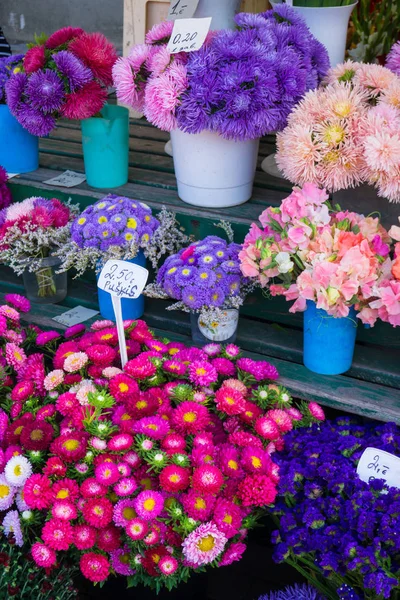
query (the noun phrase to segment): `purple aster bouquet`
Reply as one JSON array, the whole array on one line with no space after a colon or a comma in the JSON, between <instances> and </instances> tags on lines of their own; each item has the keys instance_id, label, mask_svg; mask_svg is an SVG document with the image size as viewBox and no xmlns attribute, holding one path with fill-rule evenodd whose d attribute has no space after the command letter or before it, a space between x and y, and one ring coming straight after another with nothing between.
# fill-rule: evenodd
<instances>
[{"instance_id":1,"label":"purple aster bouquet","mask_svg":"<svg viewBox=\"0 0 400 600\"><path fill-rule=\"evenodd\" d=\"M39 137L46 136L56 125L57 119L61 117L82 120L96 115L103 107L107 99L107 87L112 84L112 67L117 57L115 48L102 33L87 33L81 28L65 27L53 33L50 37L42 36L36 39L34 44L30 44L25 56L6 84L7 103L12 114L31 134Z\"/></svg>"},{"instance_id":2,"label":"purple aster bouquet","mask_svg":"<svg viewBox=\"0 0 400 600\"><path fill-rule=\"evenodd\" d=\"M294 430L285 437L285 447L277 459L280 469L279 495L273 511L279 522L279 529L272 535L276 547L274 559L278 562L285 561L294 567L329 600L380 600L394 598L395 591L400 590L400 539L398 534L400 523L400 489L385 487L383 480L373 479L368 483L361 481L356 472L358 462L365 448L372 447L400 456L400 429L394 423L380 424L371 421L365 424L355 418L341 417L335 421L305 429Z\"/></svg>"},{"instance_id":3,"label":"purple aster bouquet","mask_svg":"<svg viewBox=\"0 0 400 600\"><path fill-rule=\"evenodd\" d=\"M254 289L254 285L241 274L239 256L241 246L232 241L228 242L217 236L208 236L201 241L194 243L168 258L159 270L156 282L146 287L145 294L152 297L167 299L171 298L177 301L166 310L181 310L185 312L200 313L205 327L211 331L213 321L217 324L223 322L227 317L225 309L239 309L248 293Z\"/></svg>"},{"instance_id":4,"label":"purple aster bouquet","mask_svg":"<svg viewBox=\"0 0 400 600\"><path fill-rule=\"evenodd\" d=\"M0 58L0 104L6 104L6 95L5 90L6 84L12 75L14 71L22 60L24 55L16 55L5 57Z\"/></svg>"},{"instance_id":5,"label":"purple aster bouquet","mask_svg":"<svg viewBox=\"0 0 400 600\"><path fill-rule=\"evenodd\" d=\"M289 586L282 590L274 591L260 597L259 600L323 600L323 597L319 594L317 590L309 585L299 585L295 584L294 586Z\"/></svg>"},{"instance_id":6,"label":"purple aster bouquet","mask_svg":"<svg viewBox=\"0 0 400 600\"><path fill-rule=\"evenodd\" d=\"M62 268L63 272L73 267L79 276L89 269L101 270L102 266L110 259L130 260L136 257L141 250L156 269L159 261L164 254L172 254L190 240L179 228L174 215L163 208L156 219L153 215L150 207L142 202L113 194L109 194L103 199L88 207L79 215L75 219L71 227L71 239L56 253L63 263Z\"/></svg>"},{"instance_id":7,"label":"purple aster bouquet","mask_svg":"<svg viewBox=\"0 0 400 600\"><path fill-rule=\"evenodd\" d=\"M285 126L288 115L307 90L317 87L329 68L329 60L325 48L311 34L302 18L291 8L283 5L258 15L243 13L236 16L236 30L212 32L199 52L172 54L166 48L172 32L173 22L157 24L147 35L146 43L134 47L129 56L118 59L113 69L114 81L120 101L144 113L148 120L166 132L177 128L188 133L199 133L204 130L215 132L227 139L242 140L254 139Z\"/></svg>"}]
</instances>

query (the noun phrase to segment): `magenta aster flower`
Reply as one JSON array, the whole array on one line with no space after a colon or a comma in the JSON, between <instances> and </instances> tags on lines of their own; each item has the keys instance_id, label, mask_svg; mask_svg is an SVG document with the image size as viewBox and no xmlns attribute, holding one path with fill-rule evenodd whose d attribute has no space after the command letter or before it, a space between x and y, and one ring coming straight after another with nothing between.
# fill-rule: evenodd
<instances>
[{"instance_id":1,"label":"magenta aster flower","mask_svg":"<svg viewBox=\"0 0 400 600\"><path fill-rule=\"evenodd\" d=\"M97 481L101 484L107 486L112 485L117 482L120 478L120 474L118 469L115 463L109 462L108 461L100 464L95 468L95 476Z\"/></svg>"},{"instance_id":2,"label":"magenta aster flower","mask_svg":"<svg viewBox=\"0 0 400 600\"><path fill-rule=\"evenodd\" d=\"M97 535L96 530L92 527L85 524L74 526L74 535L73 542L76 547L80 550L85 550L90 549L95 545Z\"/></svg>"},{"instance_id":3,"label":"magenta aster flower","mask_svg":"<svg viewBox=\"0 0 400 600\"><path fill-rule=\"evenodd\" d=\"M107 498L101 497L103 498L92 498L87 500L82 511L85 521L90 525L98 529L104 528L112 521L113 515L113 506Z\"/></svg>"},{"instance_id":4,"label":"magenta aster flower","mask_svg":"<svg viewBox=\"0 0 400 600\"><path fill-rule=\"evenodd\" d=\"M218 373L216 369L210 362L206 361L195 361L190 364L188 368L189 372L189 379L196 385L203 386L207 386L212 383L216 382L218 378Z\"/></svg>"},{"instance_id":5,"label":"magenta aster flower","mask_svg":"<svg viewBox=\"0 0 400 600\"><path fill-rule=\"evenodd\" d=\"M325 414L323 410L320 405L315 402L310 402L308 406L308 409L310 413L313 418L319 421L324 421L325 419Z\"/></svg>"},{"instance_id":6,"label":"magenta aster flower","mask_svg":"<svg viewBox=\"0 0 400 600\"><path fill-rule=\"evenodd\" d=\"M215 343L211 343L211 344L204 345L202 349L209 357L214 357L220 354L222 350L222 348L221 344Z\"/></svg>"},{"instance_id":7,"label":"magenta aster flower","mask_svg":"<svg viewBox=\"0 0 400 600\"><path fill-rule=\"evenodd\" d=\"M107 493L107 488L96 480L95 478L91 477L83 482L80 487L80 493L84 498L101 497Z\"/></svg>"},{"instance_id":8,"label":"magenta aster flower","mask_svg":"<svg viewBox=\"0 0 400 600\"><path fill-rule=\"evenodd\" d=\"M130 434L126 433L120 433L113 436L108 442L107 446L110 451L117 452L122 452L129 449L133 444L133 438Z\"/></svg>"},{"instance_id":9,"label":"magenta aster flower","mask_svg":"<svg viewBox=\"0 0 400 600\"><path fill-rule=\"evenodd\" d=\"M267 416L263 416L258 418L255 424L255 429L258 434L263 438L273 441L277 440L280 436L280 431L278 426L275 421Z\"/></svg>"},{"instance_id":10,"label":"magenta aster flower","mask_svg":"<svg viewBox=\"0 0 400 600\"><path fill-rule=\"evenodd\" d=\"M60 337L60 333L56 331L47 331L39 334L38 335L36 339L36 344L39 346L43 346Z\"/></svg>"},{"instance_id":11,"label":"magenta aster flower","mask_svg":"<svg viewBox=\"0 0 400 600\"><path fill-rule=\"evenodd\" d=\"M173 574L178 570L179 564L177 560L172 556L163 556L160 560L158 564L158 568L163 575L165 576L169 576Z\"/></svg>"},{"instance_id":12,"label":"magenta aster flower","mask_svg":"<svg viewBox=\"0 0 400 600\"><path fill-rule=\"evenodd\" d=\"M65 339L69 339L77 336L86 331L86 326L82 323L71 326L64 331L64 337Z\"/></svg>"},{"instance_id":13,"label":"magenta aster flower","mask_svg":"<svg viewBox=\"0 0 400 600\"><path fill-rule=\"evenodd\" d=\"M242 523L242 513L240 508L234 503L224 499L218 499L214 511L213 520L221 532L222 531L228 539L235 536L238 533Z\"/></svg>"},{"instance_id":14,"label":"magenta aster flower","mask_svg":"<svg viewBox=\"0 0 400 600\"><path fill-rule=\"evenodd\" d=\"M187 434L194 434L203 429L207 426L210 419L210 415L208 409L204 406L194 402L182 402L174 411L172 417L172 422L178 433Z\"/></svg>"},{"instance_id":15,"label":"magenta aster flower","mask_svg":"<svg viewBox=\"0 0 400 600\"><path fill-rule=\"evenodd\" d=\"M44 544L36 542L31 549L32 558L38 566L45 568L49 568L56 563L56 552Z\"/></svg>"},{"instance_id":16,"label":"magenta aster flower","mask_svg":"<svg viewBox=\"0 0 400 600\"><path fill-rule=\"evenodd\" d=\"M42 538L47 546L54 550L68 550L73 541L73 528L67 521L53 518L44 525L42 532Z\"/></svg>"},{"instance_id":17,"label":"magenta aster flower","mask_svg":"<svg viewBox=\"0 0 400 600\"><path fill-rule=\"evenodd\" d=\"M5 302L12 305L16 309L20 311L25 313L30 311L31 305L28 299L21 295L17 294L6 294L4 298Z\"/></svg>"},{"instance_id":18,"label":"magenta aster flower","mask_svg":"<svg viewBox=\"0 0 400 600\"><path fill-rule=\"evenodd\" d=\"M148 533L149 527L147 521L141 518L136 517L129 521L129 522L126 526L126 533L132 540L137 541L144 539Z\"/></svg>"},{"instance_id":19,"label":"magenta aster flower","mask_svg":"<svg viewBox=\"0 0 400 600\"><path fill-rule=\"evenodd\" d=\"M221 559L218 566L228 566L233 563L241 560L242 556L246 549L246 544L239 542L233 544L226 550Z\"/></svg>"},{"instance_id":20,"label":"magenta aster flower","mask_svg":"<svg viewBox=\"0 0 400 600\"><path fill-rule=\"evenodd\" d=\"M173 375L178 376L180 377L184 375L187 369L187 365L186 365L177 359L172 359L165 361L163 364L163 369L169 373Z\"/></svg>"},{"instance_id":21,"label":"magenta aster flower","mask_svg":"<svg viewBox=\"0 0 400 600\"><path fill-rule=\"evenodd\" d=\"M127 545L123 547L113 551L110 553L111 565L113 569L117 574L128 577L134 575L135 571L130 567L130 562L131 550Z\"/></svg>"},{"instance_id":22,"label":"magenta aster flower","mask_svg":"<svg viewBox=\"0 0 400 600\"><path fill-rule=\"evenodd\" d=\"M136 480L132 477L122 477L114 487L114 491L118 496L123 497L132 495L138 487Z\"/></svg>"},{"instance_id":23,"label":"magenta aster flower","mask_svg":"<svg viewBox=\"0 0 400 600\"><path fill-rule=\"evenodd\" d=\"M118 501L113 510L113 520L115 524L119 527L126 527L131 521L137 517L137 515L134 507L136 503L131 499L124 499L119 501Z\"/></svg>"},{"instance_id":24,"label":"magenta aster flower","mask_svg":"<svg viewBox=\"0 0 400 600\"><path fill-rule=\"evenodd\" d=\"M224 478L219 468L213 465L203 465L194 470L192 481L192 487L197 491L203 493L208 493L217 494L220 490L224 482Z\"/></svg>"},{"instance_id":25,"label":"magenta aster flower","mask_svg":"<svg viewBox=\"0 0 400 600\"><path fill-rule=\"evenodd\" d=\"M52 515L56 519L68 521L77 518L77 512L76 508L74 504L67 500L57 500L53 505L51 509Z\"/></svg>"},{"instance_id":26,"label":"magenta aster flower","mask_svg":"<svg viewBox=\"0 0 400 600\"><path fill-rule=\"evenodd\" d=\"M243 449L241 463L246 471L252 473L267 473L271 462L271 460L267 452L262 448L249 446Z\"/></svg>"},{"instance_id":27,"label":"magenta aster flower","mask_svg":"<svg viewBox=\"0 0 400 600\"><path fill-rule=\"evenodd\" d=\"M202 566L208 564L216 559L221 554L225 547L227 540L226 536L220 531L214 523L206 523L201 525L189 535L182 543L183 553L187 561L197 566Z\"/></svg>"},{"instance_id":28,"label":"magenta aster flower","mask_svg":"<svg viewBox=\"0 0 400 600\"><path fill-rule=\"evenodd\" d=\"M156 440L161 440L168 434L170 427L167 421L157 416L152 417L145 417L136 422L134 427L135 433L139 434L143 434L148 436Z\"/></svg>"},{"instance_id":29,"label":"magenta aster flower","mask_svg":"<svg viewBox=\"0 0 400 600\"><path fill-rule=\"evenodd\" d=\"M110 563L104 555L91 552L83 555L80 560L80 568L82 573L86 578L95 583L103 581L107 579L109 575L110 569Z\"/></svg>"},{"instance_id":30,"label":"magenta aster flower","mask_svg":"<svg viewBox=\"0 0 400 600\"><path fill-rule=\"evenodd\" d=\"M211 363L216 369L219 374L227 377L231 377L235 376L236 372L236 368L234 363L227 358L216 358L211 361Z\"/></svg>"},{"instance_id":31,"label":"magenta aster flower","mask_svg":"<svg viewBox=\"0 0 400 600\"><path fill-rule=\"evenodd\" d=\"M212 494L195 492L197 491L190 489L187 494L181 495L181 501L185 511L190 518L204 522L208 520L215 506L216 498Z\"/></svg>"},{"instance_id":32,"label":"magenta aster flower","mask_svg":"<svg viewBox=\"0 0 400 600\"><path fill-rule=\"evenodd\" d=\"M224 386L218 390L215 395L216 406L218 410L232 416L233 415L238 415L244 412L246 404L245 398L243 396L240 392L234 389L229 387Z\"/></svg>"},{"instance_id":33,"label":"magenta aster flower","mask_svg":"<svg viewBox=\"0 0 400 600\"><path fill-rule=\"evenodd\" d=\"M156 518L160 515L163 510L164 506L164 499L161 493L150 490L147 490L140 492L138 496L136 497L134 506L136 511L139 516L146 520L151 520Z\"/></svg>"}]
</instances>

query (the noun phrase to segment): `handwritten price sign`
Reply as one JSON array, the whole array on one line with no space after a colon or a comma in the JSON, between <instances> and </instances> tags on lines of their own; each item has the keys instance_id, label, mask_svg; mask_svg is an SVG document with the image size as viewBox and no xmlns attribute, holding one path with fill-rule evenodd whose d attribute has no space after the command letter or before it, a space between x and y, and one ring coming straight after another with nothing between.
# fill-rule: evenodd
<instances>
[{"instance_id":1,"label":"handwritten price sign","mask_svg":"<svg viewBox=\"0 0 400 600\"><path fill-rule=\"evenodd\" d=\"M367 447L361 457L357 467L357 473L362 481L369 483L375 479L384 479L388 486L393 487L400 488L400 458L385 451L370 447Z\"/></svg>"},{"instance_id":2,"label":"handwritten price sign","mask_svg":"<svg viewBox=\"0 0 400 600\"><path fill-rule=\"evenodd\" d=\"M173 20L186 18L190 18L194 15L199 2L199 0L171 0L170 8L168 15L168 20Z\"/></svg>"},{"instance_id":3,"label":"handwritten price sign","mask_svg":"<svg viewBox=\"0 0 400 600\"><path fill-rule=\"evenodd\" d=\"M168 50L173 54L181 52L190 52L198 50L203 46L211 25L212 17L206 17L208 18L190 19L183 19L175 20L174 26L170 40L168 44Z\"/></svg>"},{"instance_id":4,"label":"handwritten price sign","mask_svg":"<svg viewBox=\"0 0 400 600\"><path fill-rule=\"evenodd\" d=\"M108 260L102 270L98 282L98 287L106 292L110 293L116 320L122 367L124 367L128 359L127 354L125 335L122 316L121 301L122 298L135 299L139 297L145 287L148 277L148 270L142 267L126 261L116 260Z\"/></svg>"}]
</instances>

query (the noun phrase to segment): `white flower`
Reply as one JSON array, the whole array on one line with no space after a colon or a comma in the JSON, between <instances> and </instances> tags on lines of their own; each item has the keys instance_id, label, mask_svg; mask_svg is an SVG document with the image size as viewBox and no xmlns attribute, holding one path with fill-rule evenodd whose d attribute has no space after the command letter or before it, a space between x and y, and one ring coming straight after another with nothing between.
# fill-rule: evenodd
<instances>
[{"instance_id":1,"label":"white flower","mask_svg":"<svg viewBox=\"0 0 400 600\"><path fill-rule=\"evenodd\" d=\"M4 472L7 481L10 485L14 485L19 487L24 485L27 479L31 476L32 472L32 466L28 459L21 455L19 455L11 458L7 463L5 467Z\"/></svg>"},{"instance_id":2,"label":"white flower","mask_svg":"<svg viewBox=\"0 0 400 600\"><path fill-rule=\"evenodd\" d=\"M280 252L276 255L275 259L279 273L286 273L290 272L293 268L294 267L294 263L290 260L290 254L286 252Z\"/></svg>"},{"instance_id":3,"label":"white flower","mask_svg":"<svg viewBox=\"0 0 400 600\"><path fill-rule=\"evenodd\" d=\"M22 518L24 521L28 521L32 519L33 515L33 512L30 510L26 510L21 513Z\"/></svg>"}]
</instances>

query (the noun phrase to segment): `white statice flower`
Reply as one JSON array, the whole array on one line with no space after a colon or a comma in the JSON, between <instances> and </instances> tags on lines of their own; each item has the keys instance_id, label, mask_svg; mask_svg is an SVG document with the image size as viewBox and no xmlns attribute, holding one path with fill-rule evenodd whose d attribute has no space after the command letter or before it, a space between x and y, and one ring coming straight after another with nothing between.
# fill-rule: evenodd
<instances>
[{"instance_id":1,"label":"white statice flower","mask_svg":"<svg viewBox=\"0 0 400 600\"><path fill-rule=\"evenodd\" d=\"M23 486L28 478L33 474L32 466L28 459L22 455L18 455L11 458L7 463L4 470L4 474L6 479L9 484L14 486L19 487Z\"/></svg>"},{"instance_id":2,"label":"white statice flower","mask_svg":"<svg viewBox=\"0 0 400 600\"><path fill-rule=\"evenodd\" d=\"M21 514L22 519L26 522L28 522L32 520L33 518L33 512L30 510L24 510Z\"/></svg>"},{"instance_id":3,"label":"white statice flower","mask_svg":"<svg viewBox=\"0 0 400 600\"><path fill-rule=\"evenodd\" d=\"M290 254L287 252L280 252L276 255L275 259L279 273L283 273L282 274L291 272L294 266L294 264L291 260L290 258Z\"/></svg>"}]
</instances>

